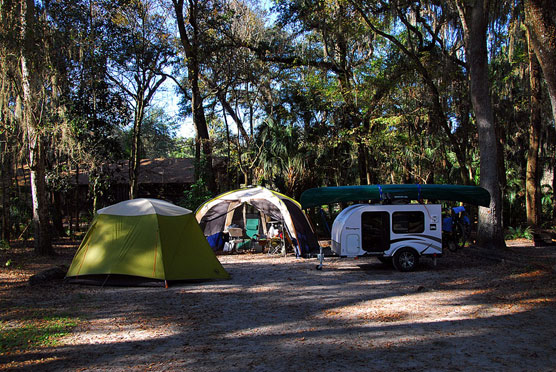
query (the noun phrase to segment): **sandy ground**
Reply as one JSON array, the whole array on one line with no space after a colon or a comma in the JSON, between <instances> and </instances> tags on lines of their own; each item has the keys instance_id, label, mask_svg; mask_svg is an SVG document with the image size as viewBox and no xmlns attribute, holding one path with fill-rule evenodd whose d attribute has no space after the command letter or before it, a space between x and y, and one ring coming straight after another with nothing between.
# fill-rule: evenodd
<instances>
[{"instance_id":1,"label":"sandy ground","mask_svg":"<svg viewBox=\"0 0 556 372\"><path fill-rule=\"evenodd\" d=\"M501 262L485 259L481 253L468 249L439 259L437 268L427 259L416 273L400 273L374 259L328 259L322 272L315 270L316 260L276 257L263 254L218 256L232 280L176 285L167 289L156 287L93 287L56 282L30 287L26 282L29 275L56 262L71 260L72 246L54 260L34 258L24 261L25 252L12 252L14 267L0 269L0 319L7 322L14 320L26 311L60 312L80 317L81 323L55 347L38 348L22 352L0 353L0 369L44 371L145 371L374 371L392 370L399 371L556 371L556 248L538 249L518 244L504 255L514 261ZM9 254L2 251L2 261Z\"/></svg>"}]
</instances>

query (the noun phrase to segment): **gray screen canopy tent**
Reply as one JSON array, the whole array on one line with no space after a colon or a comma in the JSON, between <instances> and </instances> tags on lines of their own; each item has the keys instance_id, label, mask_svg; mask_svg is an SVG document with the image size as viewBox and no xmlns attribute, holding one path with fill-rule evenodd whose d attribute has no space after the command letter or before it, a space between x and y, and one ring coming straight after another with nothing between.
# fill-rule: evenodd
<instances>
[{"instance_id":1,"label":"gray screen canopy tent","mask_svg":"<svg viewBox=\"0 0 556 372\"><path fill-rule=\"evenodd\" d=\"M258 186L223 193L201 205L196 212L197 220L213 249L218 245L217 241L225 229L232 224L245 229L245 219L241 218L244 204L254 207L261 214L267 216L271 219L282 223L294 247L296 256L307 256L319 251L318 241L310 224L297 201L280 193Z\"/></svg>"}]
</instances>

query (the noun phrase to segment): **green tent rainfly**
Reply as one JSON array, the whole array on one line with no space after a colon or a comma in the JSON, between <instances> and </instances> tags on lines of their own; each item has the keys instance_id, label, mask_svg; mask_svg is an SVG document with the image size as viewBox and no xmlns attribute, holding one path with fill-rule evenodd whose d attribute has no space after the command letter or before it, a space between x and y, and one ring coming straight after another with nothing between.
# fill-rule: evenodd
<instances>
[{"instance_id":1,"label":"green tent rainfly","mask_svg":"<svg viewBox=\"0 0 556 372\"><path fill-rule=\"evenodd\" d=\"M94 276L121 275L169 281L177 280L226 279L229 275L216 258L191 211L158 199L135 199L122 202L99 210L80 246L77 251L67 274L67 278L72 279Z\"/></svg>"}]
</instances>

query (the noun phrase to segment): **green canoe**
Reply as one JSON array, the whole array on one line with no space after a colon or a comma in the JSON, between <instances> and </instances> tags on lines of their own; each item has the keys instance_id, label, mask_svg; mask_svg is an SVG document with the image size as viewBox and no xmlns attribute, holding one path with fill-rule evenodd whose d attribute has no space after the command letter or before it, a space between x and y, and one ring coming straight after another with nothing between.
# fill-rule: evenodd
<instances>
[{"instance_id":1,"label":"green canoe","mask_svg":"<svg viewBox=\"0 0 556 372\"><path fill-rule=\"evenodd\" d=\"M406 198L413 200L422 200L424 199L441 201L455 201L487 207L490 205L490 195L488 191L481 187L474 186L431 184L419 185L411 184L400 184L396 185L371 185L349 186L327 187L309 189L302 193L300 200L303 209L340 202L379 201L387 199Z\"/></svg>"}]
</instances>

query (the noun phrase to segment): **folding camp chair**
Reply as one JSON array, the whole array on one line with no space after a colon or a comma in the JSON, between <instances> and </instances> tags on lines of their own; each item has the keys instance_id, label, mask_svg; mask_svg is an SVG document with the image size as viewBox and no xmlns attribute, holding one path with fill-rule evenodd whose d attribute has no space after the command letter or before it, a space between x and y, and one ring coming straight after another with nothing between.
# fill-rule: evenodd
<instances>
[{"instance_id":1,"label":"folding camp chair","mask_svg":"<svg viewBox=\"0 0 556 372\"><path fill-rule=\"evenodd\" d=\"M253 239L255 235L259 236L259 219L247 219L246 222L245 227L246 231L245 232L247 236L251 239Z\"/></svg>"},{"instance_id":2,"label":"folding camp chair","mask_svg":"<svg viewBox=\"0 0 556 372\"><path fill-rule=\"evenodd\" d=\"M237 250L239 244L244 242L243 235L243 231L241 228L233 227L235 228L230 227L229 229L228 227L229 241L230 245L231 243L231 251Z\"/></svg>"},{"instance_id":3,"label":"folding camp chair","mask_svg":"<svg viewBox=\"0 0 556 372\"><path fill-rule=\"evenodd\" d=\"M274 236L269 236L268 250L268 254L280 254L285 255L285 244L283 236L283 227L281 223L276 221L271 222L272 227L271 227L270 231L274 231Z\"/></svg>"},{"instance_id":4,"label":"folding camp chair","mask_svg":"<svg viewBox=\"0 0 556 372\"><path fill-rule=\"evenodd\" d=\"M245 224L245 234L246 238L243 243L238 246L238 248L247 249L253 249L253 243L255 243L259 237L259 219L247 218Z\"/></svg>"}]
</instances>

